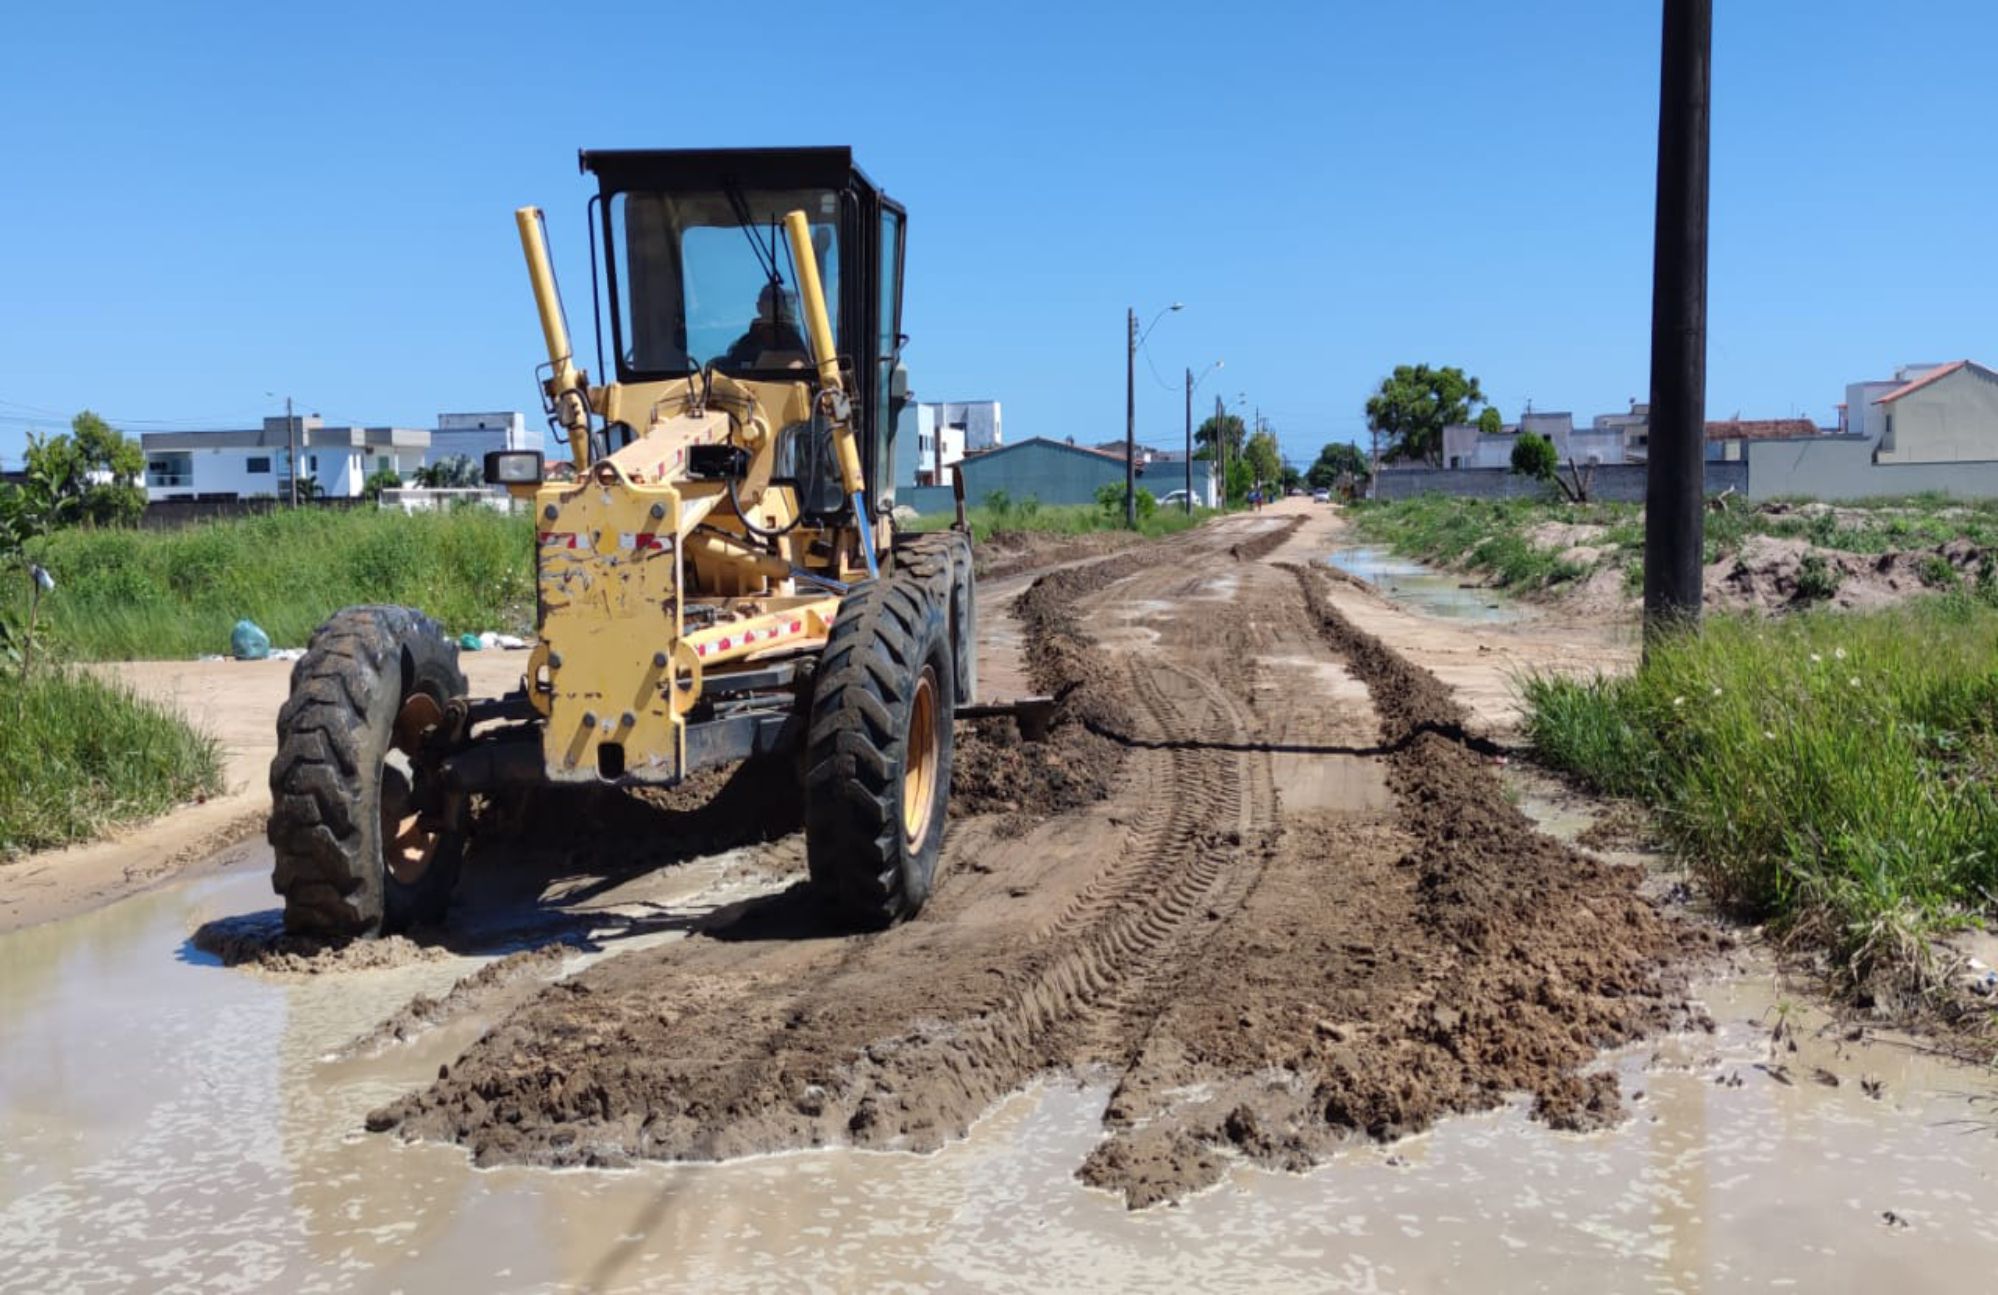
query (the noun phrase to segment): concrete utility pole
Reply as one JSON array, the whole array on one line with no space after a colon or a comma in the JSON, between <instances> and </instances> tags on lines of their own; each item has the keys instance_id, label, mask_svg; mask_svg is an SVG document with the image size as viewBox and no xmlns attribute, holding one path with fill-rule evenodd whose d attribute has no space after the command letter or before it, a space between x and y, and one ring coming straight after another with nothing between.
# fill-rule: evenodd
<instances>
[{"instance_id":1,"label":"concrete utility pole","mask_svg":"<svg viewBox=\"0 0 1998 1295\"><path fill-rule=\"evenodd\" d=\"M1184 511L1190 514L1193 507L1193 438L1192 407L1195 378L1190 367L1185 369L1185 486Z\"/></svg>"},{"instance_id":2,"label":"concrete utility pole","mask_svg":"<svg viewBox=\"0 0 1998 1295\"><path fill-rule=\"evenodd\" d=\"M1227 438L1225 431L1225 404L1222 396L1217 394L1215 398L1215 460L1217 472L1216 482L1218 507L1225 511L1227 504L1227 484L1226 461Z\"/></svg>"},{"instance_id":3,"label":"concrete utility pole","mask_svg":"<svg viewBox=\"0 0 1998 1295\"><path fill-rule=\"evenodd\" d=\"M1664 0L1657 174L1651 360L1651 428L1647 470L1644 605L1647 642L1674 628L1698 624L1701 606L1704 505L1704 423L1708 234L1712 0Z\"/></svg>"},{"instance_id":4,"label":"concrete utility pole","mask_svg":"<svg viewBox=\"0 0 1998 1295\"><path fill-rule=\"evenodd\" d=\"M1138 329L1135 308L1127 308L1126 424L1125 519L1127 528L1135 529L1137 525L1135 494L1135 390L1134 377L1136 353L1149 333L1166 314L1183 309L1183 303L1175 302L1155 316L1141 335Z\"/></svg>"},{"instance_id":5,"label":"concrete utility pole","mask_svg":"<svg viewBox=\"0 0 1998 1295\"><path fill-rule=\"evenodd\" d=\"M293 413L293 398L287 395L286 402L286 417L288 441L289 476L289 506L295 509L298 504L298 475L297 426Z\"/></svg>"},{"instance_id":6,"label":"concrete utility pole","mask_svg":"<svg viewBox=\"0 0 1998 1295\"><path fill-rule=\"evenodd\" d=\"M1125 522L1127 529L1135 529L1137 524L1135 497L1135 401L1134 373L1135 357L1139 342L1135 309L1127 307L1126 438L1125 475Z\"/></svg>"},{"instance_id":7,"label":"concrete utility pole","mask_svg":"<svg viewBox=\"0 0 1998 1295\"><path fill-rule=\"evenodd\" d=\"M1194 390L1207 376L1225 366L1225 361L1218 359L1199 376L1195 376L1190 368L1186 369L1185 412L1186 427L1185 468L1185 498L1184 509L1189 515L1193 509L1193 432L1192 415ZM1219 400L1217 396L1216 444L1220 444Z\"/></svg>"}]
</instances>

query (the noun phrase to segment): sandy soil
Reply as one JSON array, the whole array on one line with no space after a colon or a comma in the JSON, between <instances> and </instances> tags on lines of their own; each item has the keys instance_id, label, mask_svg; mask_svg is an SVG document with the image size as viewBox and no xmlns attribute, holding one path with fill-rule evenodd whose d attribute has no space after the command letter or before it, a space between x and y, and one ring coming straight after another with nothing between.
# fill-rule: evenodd
<instances>
[{"instance_id":1,"label":"sandy soil","mask_svg":"<svg viewBox=\"0 0 1998 1295\"><path fill-rule=\"evenodd\" d=\"M830 934L802 885L721 912L686 940L622 954L548 988L505 1016L430 1086L372 1113L371 1128L466 1146L480 1164L611 1165L638 1159L717 1159L828 1143L927 1151L959 1137L998 1101L1051 1070L1103 1071L1115 1085L1101 1143L1075 1170L1139 1208L1207 1186L1232 1159L1303 1168L1350 1139L1392 1138L1525 1091L1542 1119L1572 1129L1614 1121L1622 1110L1614 1079L1582 1072L1599 1048L1701 1016L1680 994L1678 972L1711 938L1640 897L1636 875L1544 838L1506 800L1486 751L1444 686L1345 611L1345 603L1414 644L1425 634L1332 577L1299 565L1327 553L1341 524L1332 510L1295 504L1056 571L1033 583L984 634L1018 635L1027 683L1062 699L1054 743L1023 761L1029 788L1043 784L1035 762L1084 763L1110 794L1032 801L954 820L937 897L917 920L876 937ZM1420 648L1495 691L1506 661L1535 659L1557 641L1578 666L1596 648L1532 625L1428 635Z\"/></svg>"},{"instance_id":2,"label":"sandy soil","mask_svg":"<svg viewBox=\"0 0 1998 1295\"><path fill-rule=\"evenodd\" d=\"M141 824L127 825L103 840L0 862L0 933L87 911L171 878L214 869L228 861L227 847L260 834L269 808L268 766L275 753L275 717L288 691L291 663L282 661L243 662L223 661L147 661L105 664L91 668L179 711L222 744L225 762L223 794ZM525 653L464 653L461 659L473 691L502 692L517 686Z\"/></svg>"}]
</instances>

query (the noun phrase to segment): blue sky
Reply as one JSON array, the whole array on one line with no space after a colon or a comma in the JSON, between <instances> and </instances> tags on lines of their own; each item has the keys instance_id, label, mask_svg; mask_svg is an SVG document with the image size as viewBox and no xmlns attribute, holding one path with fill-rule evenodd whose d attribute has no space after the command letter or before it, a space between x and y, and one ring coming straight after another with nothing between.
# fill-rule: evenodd
<instances>
[{"instance_id":1,"label":"blue sky","mask_svg":"<svg viewBox=\"0 0 1998 1295\"><path fill-rule=\"evenodd\" d=\"M249 424L290 395L332 420L427 426L439 409L531 408L539 340L510 215L517 204L546 206L573 320L583 324L588 285L577 147L851 143L874 178L911 208L908 365L924 399L1002 398L1008 437L1122 435L1124 310L1187 303L1154 331L1138 376L1141 438L1169 443L1181 433L1180 369L1227 359L1201 392L1258 403L1295 459L1362 432L1366 393L1397 362L1462 364L1502 409L1617 410L1646 391L1658 10L1649 2L810 6L710 3L635 5L17 5L0 56L0 118L11 123L0 205L0 459L16 460L23 435L89 405L128 429ZM1915 360L1998 357L1998 261L1990 253L1998 180L1989 140L1998 118L1998 4L1717 0L1709 413L1829 418L1845 383Z\"/></svg>"}]
</instances>

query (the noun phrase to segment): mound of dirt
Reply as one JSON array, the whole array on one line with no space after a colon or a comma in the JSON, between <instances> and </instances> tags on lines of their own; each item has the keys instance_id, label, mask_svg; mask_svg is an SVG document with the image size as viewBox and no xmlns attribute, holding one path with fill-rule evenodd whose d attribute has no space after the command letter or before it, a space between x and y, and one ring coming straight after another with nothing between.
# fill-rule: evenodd
<instances>
[{"instance_id":1,"label":"mound of dirt","mask_svg":"<svg viewBox=\"0 0 1998 1295\"><path fill-rule=\"evenodd\" d=\"M272 975L303 976L391 968L448 957L443 947L419 942L400 935L368 940L336 941L285 933L281 914L275 910L210 920L197 928L190 939L194 948L214 956L226 967L245 967Z\"/></svg>"},{"instance_id":2,"label":"mound of dirt","mask_svg":"<svg viewBox=\"0 0 1998 1295\"><path fill-rule=\"evenodd\" d=\"M1000 580L1026 571L1078 561L1117 552L1145 542L1142 537L1128 531L1117 530L1071 535L1021 531L998 531L974 541L974 571L979 580Z\"/></svg>"},{"instance_id":3,"label":"mound of dirt","mask_svg":"<svg viewBox=\"0 0 1998 1295\"><path fill-rule=\"evenodd\" d=\"M1106 798L1123 756L1119 746L1077 723L1057 725L1042 742L1024 742L1011 719L983 719L957 727L952 775L951 806L952 815L997 814L1043 817L1075 809Z\"/></svg>"},{"instance_id":4,"label":"mound of dirt","mask_svg":"<svg viewBox=\"0 0 1998 1295\"><path fill-rule=\"evenodd\" d=\"M1752 535L1745 539L1740 550L1708 567L1705 573L1705 603L1709 608L1771 612L1821 604L1844 609L1867 609L1887 606L1932 590L1930 572L1946 572L1953 581L1975 581L1988 551L1960 538L1934 548L1866 554L1816 547L1803 538ZM1805 579L1807 564L1820 570L1815 588ZM1834 587L1827 598L1822 585L1827 581Z\"/></svg>"},{"instance_id":5,"label":"mound of dirt","mask_svg":"<svg viewBox=\"0 0 1998 1295\"><path fill-rule=\"evenodd\" d=\"M1353 1136L1386 1140L1424 1129L1445 1113L1491 1108L1519 1091L1531 1095L1534 1115L1559 1129L1584 1130L1616 1121L1622 1111L1613 1076L1584 1072L1598 1050L1685 1023L1712 1024L1683 994L1679 966L1712 948L1711 935L1657 910L1639 895L1640 873L1599 863L1544 836L1506 799L1490 762L1464 743L1461 712L1440 683L1352 626L1322 599L1318 573L1298 573L1327 640L1367 685L1377 712L1398 812L1375 822L1303 821L1261 845L1264 874L1241 914L1222 928L1113 1095L1107 1121L1119 1129L1080 1169L1084 1181L1122 1193L1135 1209L1212 1184L1236 1156L1273 1168L1308 1169ZM1336 901L1326 895L1330 869L1340 877Z\"/></svg>"},{"instance_id":6,"label":"mound of dirt","mask_svg":"<svg viewBox=\"0 0 1998 1295\"><path fill-rule=\"evenodd\" d=\"M495 1007L509 993L522 994L523 986L553 978L574 950L568 943L556 942L501 957L459 980L440 998L421 993L366 1034L349 1043L340 1052L346 1056L371 1055L471 1013Z\"/></svg>"},{"instance_id":7,"label":"mound of dirt","mask_svg":"<svg viewBox=\"0 0 1998 1295\"><path fill-rule=\"evenodd\" d=\"M1528 544L1538 549L1553 551L1573 549L1580 546L1593 546L1608 533L1608 528L1597 524L1549 521L1536 524L1523 533Z\"/></svg>"}]
</instances>

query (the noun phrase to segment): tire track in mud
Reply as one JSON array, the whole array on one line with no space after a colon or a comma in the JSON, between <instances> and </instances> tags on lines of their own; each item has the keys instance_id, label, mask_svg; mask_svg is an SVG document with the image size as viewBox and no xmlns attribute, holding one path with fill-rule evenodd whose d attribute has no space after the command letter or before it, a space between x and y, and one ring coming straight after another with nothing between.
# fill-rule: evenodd
<instances>
[{"instance_id":1,"label":"tire track in mud","mask_svg":"<svg viewBox=\"0 0 1998 1295\"><path fill-rule=\"evenodd\" d=\"M1350 624L1323 597L1322 575L1291 569L1318 634L1368 688L1395 805L1391 813L1369 816L1288 815L1252 896L1228 921L1115 1090L1105 1120L1115 1130L1079 1171L1084 1181L1122 1193L1134 1209L1212 1185L1236 1159L1297 1171L1321 1162L1356 1136L1385 1140L1420 1130L1449 1112L1489 1109L1516 1092L1531 1096L1535 1116L1564 1129L1596 1128L1621 1116L1614 1076L1584 1070L1598 1050L1681 1024L1711 1025L1680 993L1680 967L1713 946L1709 933L1660 913L1636 894L1637 874L1592 860L1544 836L1507 801L1491 765L1463 739L1463 714L1440 683Z\"/></svg>"},{"instance_id":2,"label":"tire track in mud","mask_svg":"<svg viewBox=\"0 0 1998 1295\"><path fill-rule=\"evenodd\" d=\"M1228 534L1153 546L1045 576L1018 599L1036 685L1061 697L1059 723L1119 749L1114 798L1019 831L1001 818L973 818L952 827L948 880L918 921L857 940L819 936L802 893L756 902L706 937L619 957L553 987L505 1019L429 1088L377 1113L370 1126L466 1145L481 1163L617 1164L635 1157L699 1159L826 1144L925 1150L961 1134L994 1103L1045 1071L1109 1063L1116 1078L1101 1144L1078 1173L1138 1207L1199 1190L1239 1160L1296 1170L1316 1164L1352 1137L1390 1138L1524 1091L1548 1122L1579 1128L1616 1117L1614 1081L1583 1076L1596 1050L1698 1016L1675 992L1670 968L1700 941L1636 896L1635 878L1543 839L1506 801L1492 770L1457 738L1462 720L1443 687L1340 619L1308 572L1293 576L1256 560L1289 537L1279 529L1236 544ZM1293 681L1346 668L1366 687L1391 809L1283 811L1269 739L1307 735L1350 732L1355 719L1298 721L1255 658L1274 649L1296 664L1276 673ZM1162 602L1173 608L1143 645L1105 649L1083 629ZM1188 582L1189 564L1240 561L1226 580Z\"/></svg>"},{"instance_id":3,"label":"tire track in mud","mask_svg":"<svg viewBox=\"0 0 1998 1295\"><path fill-rule=\"evenodd\" d=\"M1237 754L1133 752L1122 785L1138 792L1136 841L1129 807L1074 813L1009 842L978 820L955 827L945 850L952 875L918 920L875 937L814 939L805 895L788 893L708 938L623 956L556 986L500 1023L430 1088L372 1114L370 1127L465 1144L480 1163L617 1164L635 1157L699 1159L831 1143L927 1150L962 1132L994 1102L1045 1071L1115 1048L1116 1024L1171 962L1171 947L1198 921L1239 840L1198 848L1204 824L1218 814L1241 815L1241 777L1225 767ZM1210 531L1047 575L1019 598L1035 684L1060 698L1058 724L1129 727L1135 706L1130 668L1105 659L1081 627L1078 604L1149 568L1198 556L1246 562L1284 542L1293 528L1274 525L1247 537ZM1179 729L1169 698L1155 697L1159 725Z\"/></svg>"}]
</instances>

